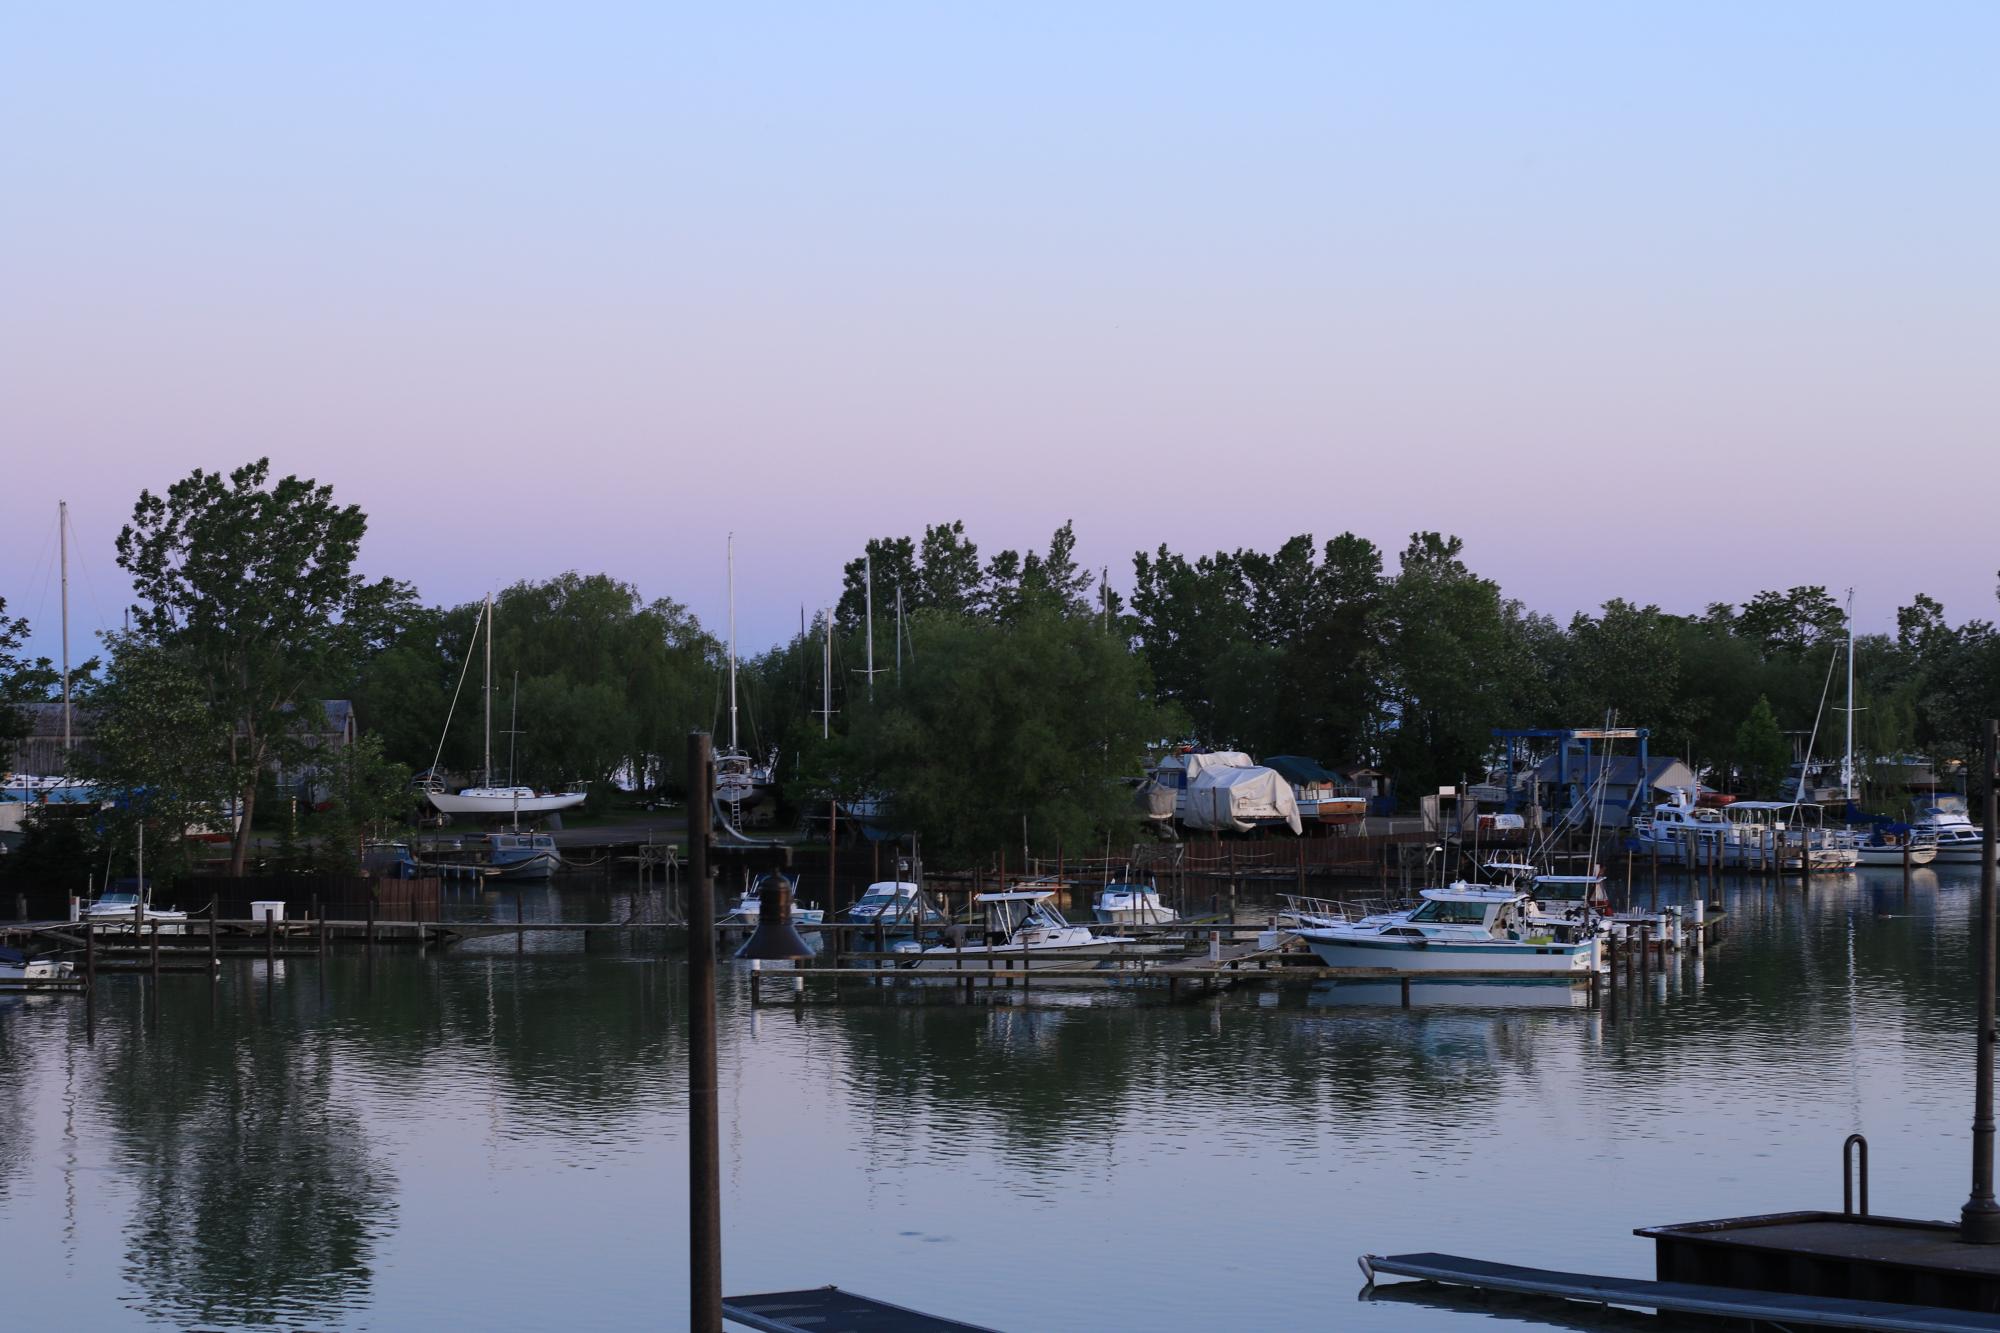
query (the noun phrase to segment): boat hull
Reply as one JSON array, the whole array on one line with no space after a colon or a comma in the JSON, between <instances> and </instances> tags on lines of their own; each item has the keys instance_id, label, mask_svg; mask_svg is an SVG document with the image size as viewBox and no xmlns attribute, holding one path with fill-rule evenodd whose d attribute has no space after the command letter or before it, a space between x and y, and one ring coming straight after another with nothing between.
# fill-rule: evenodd
<instances>
[{"instance_id":1,"label":"boat hull","mask_svg":"<svg viewBox=\"0 0 2000 1333\"><path fill-rule=\"evenodd\" d=\"M1856 849L1860 864L1864 866L1876 866L1899 867L1903 865L1907 854L1907 863L1913 867L1929 865L1938 858L1937 848L1929 845L1907 847L1876 847L1862 846Z\"/></svg>"},{"instance_id":2,"label":"boat hull","mask_svg":"<svg viewBox=\"0 0 2000 1333\"><path fill-rule=\"evenodd\" d=\"M1404 937L1369 938L1336 932L1310 930L1297 933L1324 966L1335 968L1386 969L1409 975L1444 972L1502 972L1533 976L1587 976L1596 964L1598 953L1595 943L1567 945L1500 942L1480 944L1435 941L1421 942Z\"/></svg>"},{"instance_id":3,"label":"boat hull","mask_svg":"<svg viewBox=\"0 0 2000 1333\"><path fill-rule=\"evenodd\" d=\"M426 796L440 813L509 816L516 813L525 815L551 813L572 808L584 802L587 794L576 792L517 797L501 795L495 796L472 796L462 793L430 792Z\"/></svg>"},{"instance_id":4,"label":"boat hull","mask_svg":"<svg viewBox=\"0 0 2000 1333\"><path fill-rule=\"evenodd\" d=\"M1023 948L1018 946L969 946L962 949L928 949L901 963L902 967L925 971L986 970L1002 971L1009 968L1035 972L1088 971L1114 965L1110 961L1093 956L1073 957L1078 953L1093 955L1108 951L1121 951L1126 941L1094 940L1082 944L1066 946L1044 946Z\"/></svg>"}]
</instances>

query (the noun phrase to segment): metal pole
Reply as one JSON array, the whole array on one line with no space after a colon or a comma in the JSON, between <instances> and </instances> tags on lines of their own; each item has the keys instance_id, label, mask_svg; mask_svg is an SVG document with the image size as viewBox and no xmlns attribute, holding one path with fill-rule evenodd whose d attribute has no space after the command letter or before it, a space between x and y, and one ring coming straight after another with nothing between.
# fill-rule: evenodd
<instances>
[{"instance_id":1,"label":"metal pole","mask_svg":"<svg viewBox=\"0 0 2000 1333\"><path fill-rule=\"evenodd\" d=\"M59 544L61 552L61 625L62 685L64 777L70 776L70 754L72 747L71 674L69 656L69 618L67 556L67 500L59 502Z\"/></svg>"},{"instance_id":2,"label":"metal pole","mask_svg":"<svg viewBox=\"0 0 2000 1333\"><path fill-rule=\"evenodd\" d=\"M1996 825L2000 818L2000 722L1989 718L1984 725L1985 780L1980 901L1977 940L1979 952L1979 981L1975 1111L1972 1142L1972 1188L1961 1214L1960 1239L1972 1244L2000 1244L2000 1203L1996 1203L1994 1188L1994 1149L1995 1127L1993 1102L1994 1046L1996 1039L1996 956L1995 847Z\"/></svg>"},{"instance_id":3,"label":"metal pole","mask_svg":"<svg viewBox=\"0 0 2000 1333\"><path fill-rule=\"evenodd\" d=\"M688 744L690 873L689 920L690 1123L689 1140L690 1202L690 1328L696 1333L721 1333L722 1323L718 1100L717 1095L717 1019L715 982L714 889L710 879L709 844L712 829L713 773L710 737L704 732L691 733Z\"/></svg>"}]
</instances>

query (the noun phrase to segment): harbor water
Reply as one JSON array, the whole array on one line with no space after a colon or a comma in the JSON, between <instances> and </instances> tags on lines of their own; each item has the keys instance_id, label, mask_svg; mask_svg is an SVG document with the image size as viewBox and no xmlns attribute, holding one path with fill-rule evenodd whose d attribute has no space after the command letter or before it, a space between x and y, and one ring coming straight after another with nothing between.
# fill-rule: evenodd
<instances>
[{"instance_id":1,"label":"harbor water","mask_svg":"<svg viewBox=\"0 0 2000 1333\"><path fill-rule=\"evenodd\" d=\"M720 1051L725 1291L733 1293L832 1284L1004 1330L1328 1328L1393 1331L1539 1325L1543 1307L1452 1308L1363 1296L1356 1255L1432 1250L1553 1268L1649 1278L1652 1253L1633 1226L1841 1204L1840 1143L1857 1130L1871 1140L1876 1214L1951 1218L1967 1193L1975 996L1968 935L1976 867L1854 873L1724 885L1728 937L1620 990L1616 1007L1572 1007L1567 990L1515 986L1402 1008L1393 992L1253 988L1169 1005L1162 990L1038 987L1030 994L849 987L837 1005L816 985L801 1004L749 1005L748 973L725 962ZM96 997L0 997L0 1298L14 1326L90 1328L502 1329L680 1327L687 1307L685 959L650 947L553 934L489 939L429 957L404 949L225 963L222 976L103 976ZM601 892L529 889L527 914L604 920ZM511 921L513 897L466 906Z\"/></svg>"}]
</instances>

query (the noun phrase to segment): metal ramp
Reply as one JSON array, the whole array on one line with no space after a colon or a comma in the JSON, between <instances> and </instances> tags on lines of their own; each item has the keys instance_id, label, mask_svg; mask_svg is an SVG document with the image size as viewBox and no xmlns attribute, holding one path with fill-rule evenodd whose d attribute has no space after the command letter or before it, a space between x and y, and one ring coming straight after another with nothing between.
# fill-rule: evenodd
<instances>
[{"instance_id":1,"label":"metal ramp","mask_svg":"<svg viewBox=\"0 0 2000 1333\"><path fill-rule=\"evenodd\" d=\"M2000 1315L1894 1303L1798 1295L1684 1283L1618 1278L1531 1268L1434 1253L1362 1257L1361 1265L1371 1284L1379 1273L1489 1290L1669 1312L1776 1323L1782 1325L1909 1333L1992 1333L2000 1328Z\"/></svg>"}]
</instances>

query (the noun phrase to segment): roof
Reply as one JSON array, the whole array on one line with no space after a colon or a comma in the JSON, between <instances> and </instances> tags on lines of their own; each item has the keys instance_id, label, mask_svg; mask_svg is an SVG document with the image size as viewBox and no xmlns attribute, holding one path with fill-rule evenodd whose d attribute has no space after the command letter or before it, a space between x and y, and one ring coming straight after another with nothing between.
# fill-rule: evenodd
<instances>
[{"instance_id":1,"label":"roof","mask_svg":"<svg viewBox=\"0 0 2000 1333\"><path fill-rule=\"evenodd\" d=\"M1456 885L1446 888L1423 889L1421 896L1428 900L1466 902L1509 902L1525 896L1513 890L1486 886Z\"/></svg>"},{"instance_id":2,"label":"roof","mask_svg":"<svg viewBox=\"0 0 2000 1333\"><path fill-rule=\"evenodd\" d=\"M1263 766L1274 770L1293 785L1322 784L1338 784L1345 780L1341 775L1320 765L1317 761L1308 757L1292 755L1278 755L1265 758L1262 762Z\"/></svg>"},{"instance_id":3,"label":"roof","mask_svg":"<svg viewBox=\"0 0 2000 1333\"><path fill-rule=\"evenodd\" d=\"M1607 760L1601 755L1584 756L1572 753L1567 766L1569 780L1590 784L1597 783L1601 769L1606 772L1605 782L1615 786L1637 786L1640 773L1638 757L1634 755L1617 755ZM1690 785L1691 772L1681 760L1672 756L1657 755L1649 757L1645 773L1648 785L1662 789ZM1555 781L1559 770L1557 756L1551 755L1537 764L1534 771L1537 779L1546 783Z\"/></svg>"},{"instance_id":4,"label":"roof","mask_svg":"<svg viewBox=\"0 0 2000 1333\"><path fill-rule=\"evenodd\" d=\"M1035 889L982 893L975 895L974 901L979 903L1013 901L1022 901L1037 902L1054 896L1055 889Z\"/></svg>"}]
</instances>

